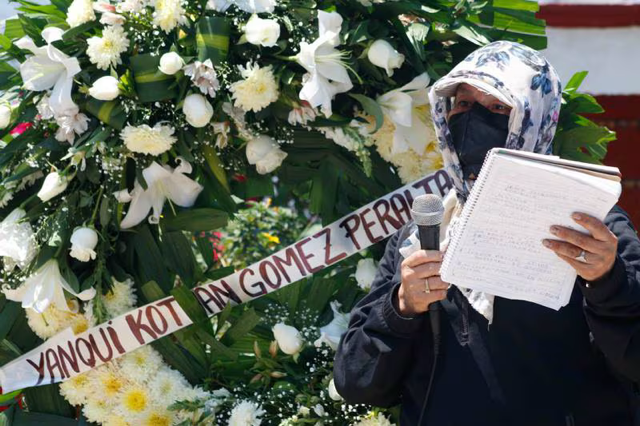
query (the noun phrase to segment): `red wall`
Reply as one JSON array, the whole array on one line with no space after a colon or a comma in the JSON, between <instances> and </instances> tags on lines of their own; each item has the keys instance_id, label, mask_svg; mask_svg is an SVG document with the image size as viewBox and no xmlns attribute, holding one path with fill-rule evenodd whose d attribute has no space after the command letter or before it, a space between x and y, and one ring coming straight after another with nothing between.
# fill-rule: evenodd
<instances>
[{"instance_id":1,"label":"red wall","mask_svg":"<svg viewBox=\"0 0 640 426\"><path fill-rule=\"evenodd\" d=\"M617 140L609 144L605 164L618 167L621 171L623 178L622 184L623 188L620 206L628 212L637 229L640 225L640 94L630 96L597 96L597 99L604 108L606 113L591 116L590 118L616 132Z\"/></svg>"}]
</instances>

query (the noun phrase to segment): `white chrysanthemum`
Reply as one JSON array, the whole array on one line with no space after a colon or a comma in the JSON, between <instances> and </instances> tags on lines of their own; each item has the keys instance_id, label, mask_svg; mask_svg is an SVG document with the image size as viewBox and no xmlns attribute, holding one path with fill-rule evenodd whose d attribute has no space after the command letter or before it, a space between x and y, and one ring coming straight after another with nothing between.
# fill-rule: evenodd
<instances>
[{"instance_id":1,"label":"white chrysanthemum","mask_svg":"<svg viewBox=\"0 0 640 426\"><path fill-rule=\"evenodd\" d=\"M67 328L71 327L74 333L78 334L85 331L89 328L89 323L86 317L78 312L77 303L75 300L68 303L73 312L59 310L54 305L50 305L42 314L32 309L26 309L26 313L29 326L39 338L46 339L55 335Z\"/></svg>"},{"instance_id":2,"label":"white chrysanthemum","mask_svg":"<svg viewBox=\"0 0 640 426\"><path fill-rule=\"evenodd\" d=\"M67 11L67 17L66 21L72 29L73 28L90 21L95 20L96 17L93 8L93 4L92 0L74 0L69 7Z\"/></svg>"},{"instance_id":3,"label":"white chrysanthemum","mask_svg":"<svg viewBox=\"0 0 640 426\"><path fill-rule=\"evenodd\" d=\"M422 177L422 162L420 157L411 150L400 154L393 155L392 159L392 163L397 166L398 174L403 183L409 183Z\"/></svg>"},{"instance_id":4,"label":"white chrysanthemum","mask_svg":"<svg viewBox=\"0 0 640 426\"><path fill-rule=\"evenodd\" d=\"M368 418L354 424L353 426L394 426L381 412L376 416L372 415Z\"/></svg>"},{"instance_id":5,"label":"white chrysanthemum","mask_svg":"<svg viewBox=\"0 0 640 426\"><path fill-rule=\"evenodd\" d=\"M129 41L127 38L127 34L121 26L112 26L104 29L101 37L94 36L87 40L88 47L86 52L92 64L96 64L99 69L106 70L111 66L115 66L122 63L120 55L128 49Z\"/></svg>"},{"instance_id":6,"label":"white chrysanthemum","mask_svg":"<svg viewBox=\"0 0 640 426\"><path fill-rule=\"evenodd\" d=\"M115 414L111 414L106 418L102 424L102 426L133 426L121 415Z\"/></svg>"},{"instance_id":7,"label":"white chrysanthemum","mask_svg":"<svg viewBox=\"0 0 640 426\"><path fill-rule=\"evenodd\" d=\"M87 397L92 393L91 387L92 377L95 374L92 370L85 373L77 375L65 381L60 384L60 393L71 405L82 405L87 401Z\"/></svg>"},{"instance_id":8,"label":"white chrysanthemum","mask_svg":"<svg viewBox=\"0 0 640 426\"><path fill-rule=\"evenodd\" d=\"M277 100L279 95L278 86L270 66L260 68L258 64L253 64L249 62L246 67L238 66L243 79L232 84L230 90L235 101L235 106L239 107L246 111L252 111L257 112L261 110Z\"/></svg>"},{"instance_id":9,"label":"white chrysanthemum","mask_svg":"<svg viewBox=\"0 0 640 426\"><path fill-rule=\"evenodd\" d=\"M185 75L189 76L194 85L200 89L201 93L205 94L213 98L220 86L217 76L217 73L210 59L208 59L203 62L196 61L184 67L183 70Z\"/></svg>"},{"instance_id":10,"label":"white chrysanthemum","mask_svg":"<svg viewBox=\"0 0 640 426\"><path fill-rule=\"evenodd\" d=\"M240 402L232 409L228 424L230 426L259 426L261 423L261 416L266 413L259 404L246 400Z\"/></svg>"},{"instance_id":11,"label":"white chrysanthemum","mask_svg":"<svg viewBox=\"0 0 640 426\"><path fill-rule=\"evenodd\" d=\"M106 295L102 296L103 303L109 315L113 318L129 311L135 306L137 299L133 286L133 281L127 280L124 282L113 280L113 285L110 291Z\"/></svg>"},{"instance_id":12,"label":"white chrysanthemum","mask_svg":"<svg viewBox=\"0 0 640 426\"><path fill-rule=\"evenodd\" d=\"M150 346L147 345L125 355L121 359L121 369L123 374L133 380L140 382L144 382L150 378L163 364L163 360L159 353Z\"/></svg>"},{"instance_id":13,"label":"white chrysanthemum","mask_svg":"<svg viewBox=\"0 0 640 426\"><path fill-rule=\"evenodd\" d=\"M152 2L155 9L153 16L153 23L158 26L167 33L174 29L179 24L185 24L187 21L185 11L181 4L181 0L156 0Z\"/></svg>"},{"instance_id":14,"label":"white chrysanthemum","mask_svg":"<svg viewBox=\"0 0 640 426\"><path fill-rule=\"evenodd\" d=\"M175 412L167 410L166 406L156 405L152 405L144 414L140 420L140 425L149 426L171 426L174 422L175 417Z\"/></svg>"},{"instance_id":15,"label":"white chrysanthemum","mask_svg":"<svg viewBox=\"0 0 640 426\"><path fill-rule=\"evenodd\" d=\"M90 380L91 382L91 388L95 394L107 399L115 399L126 388L133 384L132 380L121 371L116 364L108 363L96 369Z\"/></svg>"},{"instance_id":16,"label":"white chrysanthemum","mask_svg":"<svg viewBox=\"0 0 640 426\"><path fill-rule=\"evenodd\" d=\"M156 402L161 402L166 406L167 406L175 402L181 396L190 385L181 373L165 366L162 366L153 376L149 382L148 386L151 391L152 399Z\"/></svg>"},{"instance_id":17,"label":"white chrysanthemum","mask_svg":"<svg viewBox=\"0 0 640 426\"><path fill-rule=\"evenodd\" d=\"M133 152L152 155L158 155L163 153L170 149L173 144L178 140L173 135L175 131L173 127L164 125L157 123L153 128L147 125L135 126L127 125L121 133L121 138L129 150Z\"/></svg>"},{"instance_id":18,"label":"white chrysanthemum","mask_svg":"<svg viewBox=\"0 0 640 426\"><path fill-rule=\"evenodd\" d=\"M89 422L101 424L111 415L115 407L115 400L111 398L104 398L104 396L94 391L94 389L89 389L89 396L83 407L83 413Z\"/></svg>"},{"instance_id":19,"label":"white chrysanthemum","mask_svg":"<svg viewBox=\"0 0 640 426\"><path fill-rule=\"evenodd\" d=\"M148 387L138 384L132 384L132 385L125 387L120 393L117 401L116 412L136 424L141 424L139 420L152 405L152 401Z\"/></svg>"}]
</instances>

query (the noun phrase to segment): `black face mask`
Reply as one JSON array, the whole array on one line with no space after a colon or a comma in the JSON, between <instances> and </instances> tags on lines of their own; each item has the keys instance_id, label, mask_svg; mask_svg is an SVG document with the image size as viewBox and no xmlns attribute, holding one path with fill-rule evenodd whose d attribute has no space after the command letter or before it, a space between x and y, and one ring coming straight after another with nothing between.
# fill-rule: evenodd
<instances>
[{"instance_id":1,"label":"black face mask","mask_svg":"<svg viewBox=\"0 0 640 426\"><path fill-rule=\"evenodd\" d=\"M509 116L492 112L477 102L475 102L469 111L453 115L450 119L448 124L455 148L462 167L464 179L474 178L478 175L486 155L489 150L496 147L504 147L508 134Z\"/></svg>"}]
</instances>

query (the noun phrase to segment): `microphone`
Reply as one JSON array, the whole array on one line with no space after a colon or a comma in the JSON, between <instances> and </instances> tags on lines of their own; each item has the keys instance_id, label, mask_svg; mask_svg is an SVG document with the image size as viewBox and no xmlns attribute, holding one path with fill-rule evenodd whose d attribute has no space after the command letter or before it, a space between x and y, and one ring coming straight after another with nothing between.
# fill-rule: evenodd
<instances>
[{"instance_id":1,"label":"microphone","mask_svg":"<svg viewBox=\"0 0 640 426\"><path fill-rule=\"evenodd\" d=\"M442 200L439 196L432 194L417 196L412 204L411 213L412 217L418 228L419 239L422 250L439 250L439 244L440 225L442 221L444 213L444 208ZM429 305L429 314L433 339L433 361L431 373L427 390L419 418L418 425L421 425L433 386L437 362L439 357L441 341L441 333L440 318L441 304L438 302L434 302Z\"/></svg>"}]
</instances>

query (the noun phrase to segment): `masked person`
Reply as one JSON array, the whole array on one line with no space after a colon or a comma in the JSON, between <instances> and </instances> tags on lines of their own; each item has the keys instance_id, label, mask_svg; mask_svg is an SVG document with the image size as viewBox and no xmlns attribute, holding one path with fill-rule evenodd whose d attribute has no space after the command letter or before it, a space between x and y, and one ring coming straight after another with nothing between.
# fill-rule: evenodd
<instances>
[{"instance_id":1,"label":"masked person","mask_svg":"<svg viewBox=\"0 0 640 426\"><path fill-rule=\"evenodd\" d=\"M408 224L390 239L370 292L353 309L349 328L340 341L334 366L334 378L337 389L347 402L387 407L402 403L401 426L631 426L634 409L625 385L640 380L640 242L625 212L614 206L603 222L583 214L578 222L591 232L589 236L561 227L547 246L576 269L578 276L569 305L557 311L536 304L500 298L446 284L438 275L443 253L436 251L423 251L411 236L416 225ZM555 70L538 52L516 43L496 42L477 50L436 83L429 92L432 114L445 164L455 186L445 199L445 214L441 229L441 248L444 252L488 149L500 146L550 155L561 102L561 86ZM427 392L434 360L429 305L441 300L441 348L428 399Z\"/></svg>"}]
</instances>

